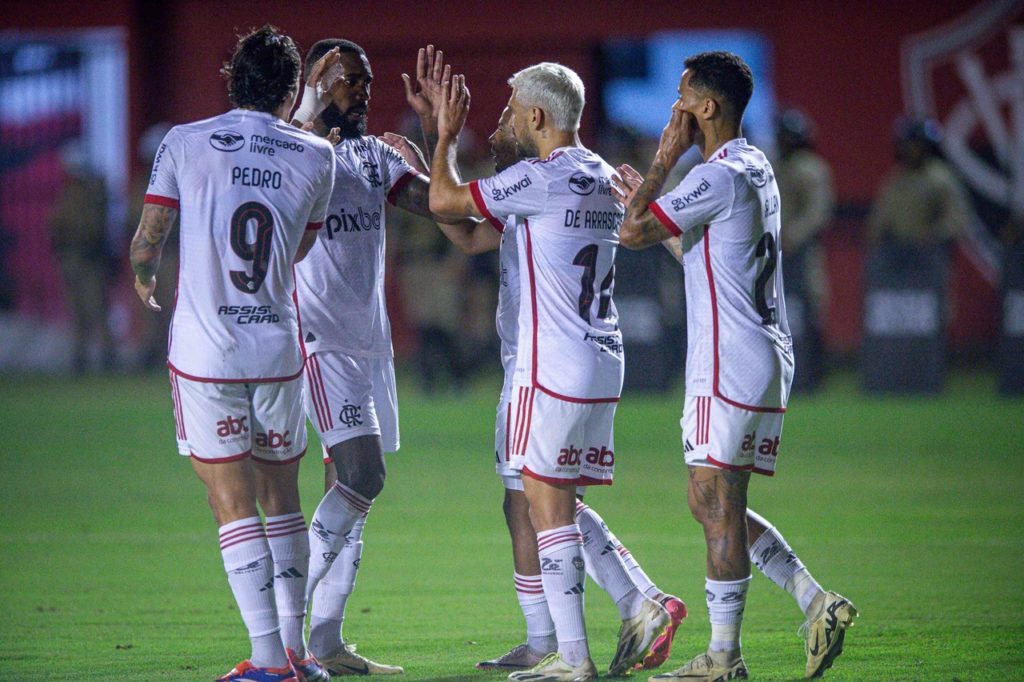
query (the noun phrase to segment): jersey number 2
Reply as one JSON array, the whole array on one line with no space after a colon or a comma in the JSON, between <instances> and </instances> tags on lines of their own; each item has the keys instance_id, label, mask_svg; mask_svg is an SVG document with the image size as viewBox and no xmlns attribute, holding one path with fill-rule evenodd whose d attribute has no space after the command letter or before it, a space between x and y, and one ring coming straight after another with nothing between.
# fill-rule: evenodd
<instances>
[{"instance_id":1,"label":"jersey number 2","mask_svg":"<svg viewBox=\"0 0 1024 682\"><path fill-rule=\"evenodd\" d=\"M230 279L233 285L242 292L253 294L260 289L266 277L269 264L272 243L273 217L267 207L257 202L247 202L238 207L231 218L230 233L230 245L233 252L243 260L252 262L252 273L241 271L230 271ZM250 243L247 238L247 227L250 220L255 221L255 240Z\"/></svg>"},{"instance_id":2,"label":"jersey number 2","mask_svg":"<svg viewBox=\"0 0 1024 682\"><path fill-rule=\"evenodd\" d=\"M776 307L768 305L766 291L766 286L772 277L777 266L777 259L778 255L774 237L772 233L766 232L758 242L755 254L757 258L765 257L765 265L755 280L755 306L761 317L762 325L771 325L777 323Z\"/></svg>"},{"instance_id":3,"label":"jersey number 2","mask_svg":"<svg viewBox=\"0 0 1024 682\"><path fill-rule=\"evenodd\" d=\"M594 298L594 284L596 277L596 265L599 248L597 244L591 244L582 248L576 255L572 264L585 268L581 280L581 290L578 300L578 311L581 318L589 324L590 320L590 308ZM603 320L607 317L611 301L614 282L614 265L612 265L607 274L600 284L600 297L598 313L598 318Z\"/></svg>"}]
</instances>

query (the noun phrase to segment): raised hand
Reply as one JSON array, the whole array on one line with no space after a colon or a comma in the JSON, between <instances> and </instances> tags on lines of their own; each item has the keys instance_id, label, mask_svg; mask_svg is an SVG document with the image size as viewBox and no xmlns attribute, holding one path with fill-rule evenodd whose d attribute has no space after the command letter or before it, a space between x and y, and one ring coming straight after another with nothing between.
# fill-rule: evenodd
<instances>
[{"instance_id":1,"label":"raised hand","mask_svg":"<svg viewBox=\"0 0 1024 682\"><path fill-rule=\"evenodd\" d=\"M470 105L470 93L465 84L465 76L461 74L442 80L442 96L438 116L438 133L440 137L455 137L460 133L466 122Z\"/></svg>"},{"instance_id":2,"label":"raised hand","mask_svg":"<svg viewBox=\"0 0 1024 682\"><path fill-rule=\"evenodd\" d=\"M380 136L379 139L391 146L400 154L407 164L422 174L429 175L429 170L422 152L417 146L405 137L395 133L387 132Z\"/></svg>"},{"instance_id":3,"label":"raised hand","mask_svg":"<svg viewBox=\"0 0 1024 682\"><path fill-rule=\"evenodd\" d=\"M613 196L627 207L630 205L636 193L643 181L642 175L628 164L624 164L616 168L617 174L611 176L612 188Z\"/></svg>"},{"instance_id":4,"label":"raised hand","mask_svg":"<svg viewBox=\"0 0 1024 682\"><path fill-rule=\"evenodd\" d=\"M340 64L340 51L337 47L326 53L314 64L307 79L300 105L293 117L293 124L302 124L313 121L326 107L330 101L330 90L337 81L343 74L343 69Z\"/></svg>"},{"instance_id":5,"label":"raised hand","mask_svg":"<svg viewBox=\"0 0 1024 682\"><path fill-rule=\"evenodd\" d=\"M696 119L693 115L680 109L673 107L670 119L663 130L659 143L658 154L663 156L669 171L689 147L693 145L698 131Z\"/></svg>"},{"instance_id":6,"label":"raised hand","mask_svg":"<svg viewBox=\"0 0 1024 682\"><path fill-rule=\"evenodd\" d=\"M418 50L415 82L408 74L403 73L402 77L405 90L406 100L415 113L422 119L436 118L441 103L442 91L441 85L444 80L450 78L451 67L444 64L444 53L440 50L436 50L432 44Z\"/></svg>"}]
</instances>

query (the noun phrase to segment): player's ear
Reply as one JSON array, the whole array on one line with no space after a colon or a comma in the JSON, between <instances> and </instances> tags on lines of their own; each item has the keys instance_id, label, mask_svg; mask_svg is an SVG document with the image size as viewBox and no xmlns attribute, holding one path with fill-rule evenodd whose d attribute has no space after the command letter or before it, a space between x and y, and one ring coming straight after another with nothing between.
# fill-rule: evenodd
<instances>
[{"instance_id":1,"label":"player's ear","mask_svg":"<svg viewBox=\"0 0 1024 682\"><path fill-rule=\"evenodd\" d=\"M536 107L531 107L531 115L530 119L532 130L540 130L544 127L546 114L543 109Z\"/></svg>"},{"instance_id":2,"label":"player's ear","mask_svg":"<svg viewBox=\"0 0 1024 682\"><path fill-rule=\"evenodd\" d=\"M709 97L705 97L702 112L703 117L706 121L721 115L721 106L719 102L713 98Z\"/></svg>"}]
</instances>

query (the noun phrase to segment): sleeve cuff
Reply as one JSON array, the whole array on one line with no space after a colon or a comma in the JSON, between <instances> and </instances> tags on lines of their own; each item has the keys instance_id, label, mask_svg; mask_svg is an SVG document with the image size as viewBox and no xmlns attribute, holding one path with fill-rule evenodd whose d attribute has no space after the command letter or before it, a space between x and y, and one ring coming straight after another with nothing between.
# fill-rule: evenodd
<instances>
[{"instance_id":1,"label":"sleeve cuff","mask_svg":"<svg viewBox=\"0 0 1024 682\"><path fill-rule=\"evenodd\" d=\"M682 235L682 232L672 219L666 214L656 201L649 203L648 208L652 213L666 228L671 234L677 237Z\"/></svg>"},{"instance_id":2,"label":"sleeve cuff","mask_svg":"<svg viewBox=\"0 0 1024 682\"><path fill-rule=\"evenodd\" d=\"M489 210L484 200L480 189L478 180L474 180L469 183L470 193L477 208L483 217L489 221L499 232L503 231L504 223L496 218ZM497 227L500 223L501 227Z\"/></svg>"},{"instance_id":3,"label":"sleeve cuff","mask_svg":"<svg viewBox=\"0 0 1024 682\"><path fill-rule=\"evenodd\" d=\"M145 194L144 203L148 204L152 204L175 209L179 209L179 200L176 198L172 198L154 194Z\"/></svg>"},{"instance_id":4,"label":"sleeve cuff","mask_svg":"<svg viewBox=\"0 0 1024 682\"><path fill-rule=\"evenodd\" d=\"M420 175L420 173L414 169L410 168L395 182L393 184L387 195L386 199L390 204L395 205L397 200L398 192L414 178Z\"/></svg>"}]
</instances>

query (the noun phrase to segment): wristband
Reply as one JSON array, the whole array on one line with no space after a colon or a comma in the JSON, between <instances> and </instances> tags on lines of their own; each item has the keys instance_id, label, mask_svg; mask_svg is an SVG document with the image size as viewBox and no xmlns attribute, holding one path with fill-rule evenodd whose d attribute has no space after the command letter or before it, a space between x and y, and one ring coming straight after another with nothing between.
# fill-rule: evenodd
<instances>
[{"instance_id":1,"label":"wristband","mask_svg":"<svg viewBox=\"0 0 1024 682\"><path fill-rule=\"evenodd\" d=\"M302 100L298 109L293 116L293 119L298 121L303 124L313 120L326 108L326 103L322 102L318 96L317 87L306 85L303 92Z\"/></svg>"}]
</instances>

